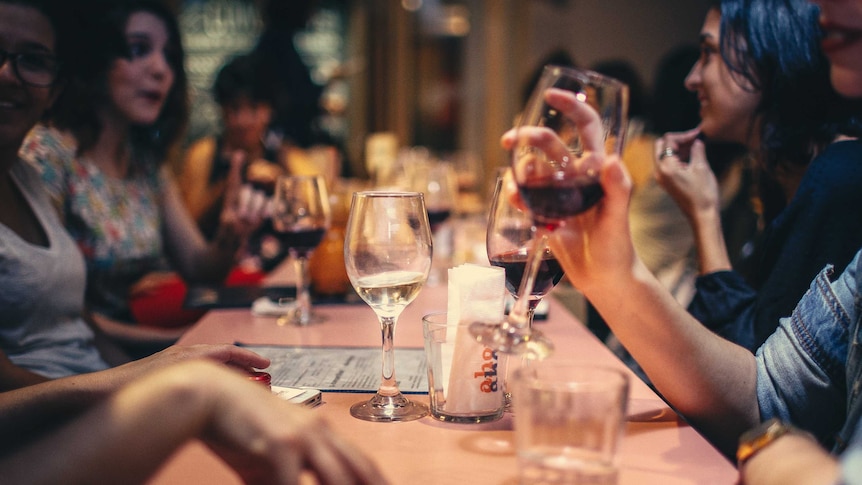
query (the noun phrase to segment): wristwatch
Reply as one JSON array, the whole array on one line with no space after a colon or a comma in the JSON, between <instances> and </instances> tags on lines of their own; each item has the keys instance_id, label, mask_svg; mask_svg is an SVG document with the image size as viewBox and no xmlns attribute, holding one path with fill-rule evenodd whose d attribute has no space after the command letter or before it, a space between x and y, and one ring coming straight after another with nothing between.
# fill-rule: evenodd
<instances>
[{"instance_id":1,"label":"wristwatch","mask_svg":"<svg viewBox=\"0 0 862 485\"><path fill-rule=\"evenodd\" d=\"M737 462L740 467L749 459L761 450L785 434L793 430L793 427L777 418L772 418L749 430L741 435L737 452Z\"/></svg>"}]
</instances>

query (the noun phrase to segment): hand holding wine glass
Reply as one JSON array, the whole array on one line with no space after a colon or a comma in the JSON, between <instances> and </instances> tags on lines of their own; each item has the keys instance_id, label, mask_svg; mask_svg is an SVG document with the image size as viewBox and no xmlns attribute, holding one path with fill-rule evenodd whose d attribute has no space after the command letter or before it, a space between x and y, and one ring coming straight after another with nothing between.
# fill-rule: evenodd
<instances>
[{"instance_id":1,"label":"hand holding wine glass","mask_svg":"<svg viewBox=\"0 0 862 485\"><path fill-rule=\"evenodd\" d=\"M295 261L296 281L296 304L284 315L277 320L280 325L287 323L302 325L321 321L322 317L315 315L312 311L311 299L308 287L309 278L308 271L308 260L312 252L320 243L330 224L330 211L327 192L323 178L319 176L288 176L277 179L272 216L273 226L283 246L287 247L291 258Z\"/></svg>"},{"instance_id":2,"label":"hand holding wine glass","mask_svg":"<svg viewBox=\"0 0 862 485\"><path fill-rule=\"evenodd\" d=\"M530 214L536 227L535 243L530 251L516 301L506 320L494 330L482 325L474 325L471 329L478 340L500 351L525 355L532 358L545 358L553 351L552 343L531 328L530 296L533 292L549 234L557 228L566 224L568 219L587 210L603 197L599 176L607 153L621 153L626 124L628 90L625 84L593 72L547 65L529 101L517 127L504 135L502 142L504 147L512 151L512 172L523 202Z\"/></svg>"},{"instance_id":3,"label":"hand holding wine glass","mask_svg":"<svg viewBox=\"0 0 862 485\"><path fill-rule=\"evenodd\" d=\"M372 192L354 192L345 238L344 257L349 279L359 295L377 314L382 334L383 359L381 383L375 397L351 406L351 416L370 421L405 421L421 418L429 413L427 406L408 400L398 389L395 373L394 348L394 333L398 317L406 306L415 299L428 277L431 264L432 246L428 218L422 194L413 192Z\"/></svg>"}]
</instances>

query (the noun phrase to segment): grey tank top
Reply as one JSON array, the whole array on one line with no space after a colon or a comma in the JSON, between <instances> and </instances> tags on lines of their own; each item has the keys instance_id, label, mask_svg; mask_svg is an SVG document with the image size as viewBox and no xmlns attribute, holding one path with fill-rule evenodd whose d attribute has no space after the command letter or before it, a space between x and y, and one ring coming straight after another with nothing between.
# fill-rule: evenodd
<instances>
[{"instance_id":1,"label":"grey tank top","mask_svg":"<svg viewBox=\"0 0 862 485\"><path fill-rule=\"evenodd\" d=\"M50 378L54 378L105 369L109 366L101 357L94 343L94 334L81 317L83 310L86 273L82 256L74 242L64 229L42 185L41 179L35 168L19 160L12 168L12 178L26 199L46 234L49 242L48 248L30 244L4 225L0 223L0 348L14 364Z\"/></svg>"}]
</instances>

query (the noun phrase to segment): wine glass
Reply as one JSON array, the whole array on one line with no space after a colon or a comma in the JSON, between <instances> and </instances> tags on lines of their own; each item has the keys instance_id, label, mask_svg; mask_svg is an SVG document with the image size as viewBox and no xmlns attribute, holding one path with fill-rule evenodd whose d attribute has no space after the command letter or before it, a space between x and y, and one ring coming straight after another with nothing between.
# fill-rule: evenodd
<instances>
[{"instance_id":1,"label":"wine glass","mask_svg":"<svg viewBox=\"0 0 862 485\"><path fill-rule=\"evenodd\" d=\"M290 257L294 260L296 276L296 298L295 305L277 320L279 325L288 324L305 325L322 321L322 316L313 313L308 286L309 279L308 260L312 252L321 242L325 233L330 225L331 218L329 200L324 179L320 176L284 176L277 179L272 215L273 228L283 247L287 247Z\"/></svg>"},{"instance_id":2,"label":"wine glass","mask_svg":"<svg viewBox=\"0 0 862 485\"><path fill-rule=\"evenodd\" d=\"M377 314L382 334L383 361L381 383L375 395L369 400L354 404L350 410L352 417L370 421L406 421L420 418L430 413L426 405L408 400L399 390L396 382L393 340L397 319L405 307L415 299L428 277L431 265L432 247L429 224L423 194L413 192L390 192L369 191L354 193L346 232L344 253L346 269L351 283L359 295Z\"/></svg>"},{"instance_id":3,"label":"wine glass","mask_svg":"<svg viewBox=\"0 0 862 485\"><path fill-rule=\"evenodd\" d=\"M476 323L470 327L476 339L496 350L506 353L522 354L529 358L540 359L549 356L554 349L550 340L531 328L530 298L539 275L549 234L566 223L567 219L589 209L604 196L598 177L607 153L621 154L627 122L628 87L617 80L589 71L550 65L545 68L512 135L512 175L535 226L535 243L529 250L516 301L507 318L498 327Z\"/></svg>"},{"instance_id":4,"label":"wine glass","mask_svg":"<svg viewBox=\"0 0 862 485\"><path fill-rule=\"evenodd\" d=\"M447 278L447 271L451 263L451 258L453 243L453 235L452 231L442 227L444 222L449 219L454 211L457 197L457 178L453 164L446 162L428 158L413 165L409 171L411 182L412 190L423 193L429 220L432 238L435 248L431 271L427 282L428 286L435 286L446 283Z\"/></svg>"},{"instance_id":5,"label":"wine glass","mask_svg":"<svg viewBox=\"0 0 862 485\"><path fill-rule=\"evenodd\" d=\"M528 256L533 248L542 241L534 238L535 228L532 216L509 203L504 185L505 180L502 176L497 179L488 221L486 240L487 254L491 265L504 268L506 276L506 288L515 299L519 298L518 290L527 266ZM563 268L546 245L536 249L542 253L534 284L528 297L529 326L532 326L535 309L547 293L551 291L564 275Z\"/></svg>"}]
</instances>

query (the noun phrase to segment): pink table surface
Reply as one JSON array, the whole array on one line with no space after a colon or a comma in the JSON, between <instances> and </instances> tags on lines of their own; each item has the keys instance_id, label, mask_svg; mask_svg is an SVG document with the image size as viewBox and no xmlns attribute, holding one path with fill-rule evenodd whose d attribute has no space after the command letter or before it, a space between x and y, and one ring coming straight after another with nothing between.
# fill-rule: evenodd
<instances>
[{"instance_id":1,"label":"pink table surface","mask_svg":"<svg viewBox=\"0 0 862 485\"><path fill-rule=\"evenodd\" d=\"M407 423L375 423L358 420L349 415L350 404L370 398L369 394L326 392L323 397L323 404L316 408L337 431L366 451L394 484L517 484L517 466L513 448L512 420L509 414L497 422L478 425L441 423L429 417ZM737 478L735 467L693 429L677 417L653 391L636 377L559 302L550 297L549 319L535 325L552 338L557 350L551 358L614 366L630 373L632 382L629 406L629 419L621 451L620 484L732 484ZM317 306L315 310L326 317L326 322L306 327L277 326L274 317L253 316L248 309L210 311L180 340L180 344L241 342L251 344L323 346L379 346L382 340L374 312L366 304ZM239 484L239 478L202 445L196 441L178 451L151 480L151 484ZM422 347L421 317L425 314L446 309L446 287L427 287L400 317L395 335L396 354L398 348ZM411 399L427 402L427 395L411 395Z\"/></svg>"}]
</instances>

